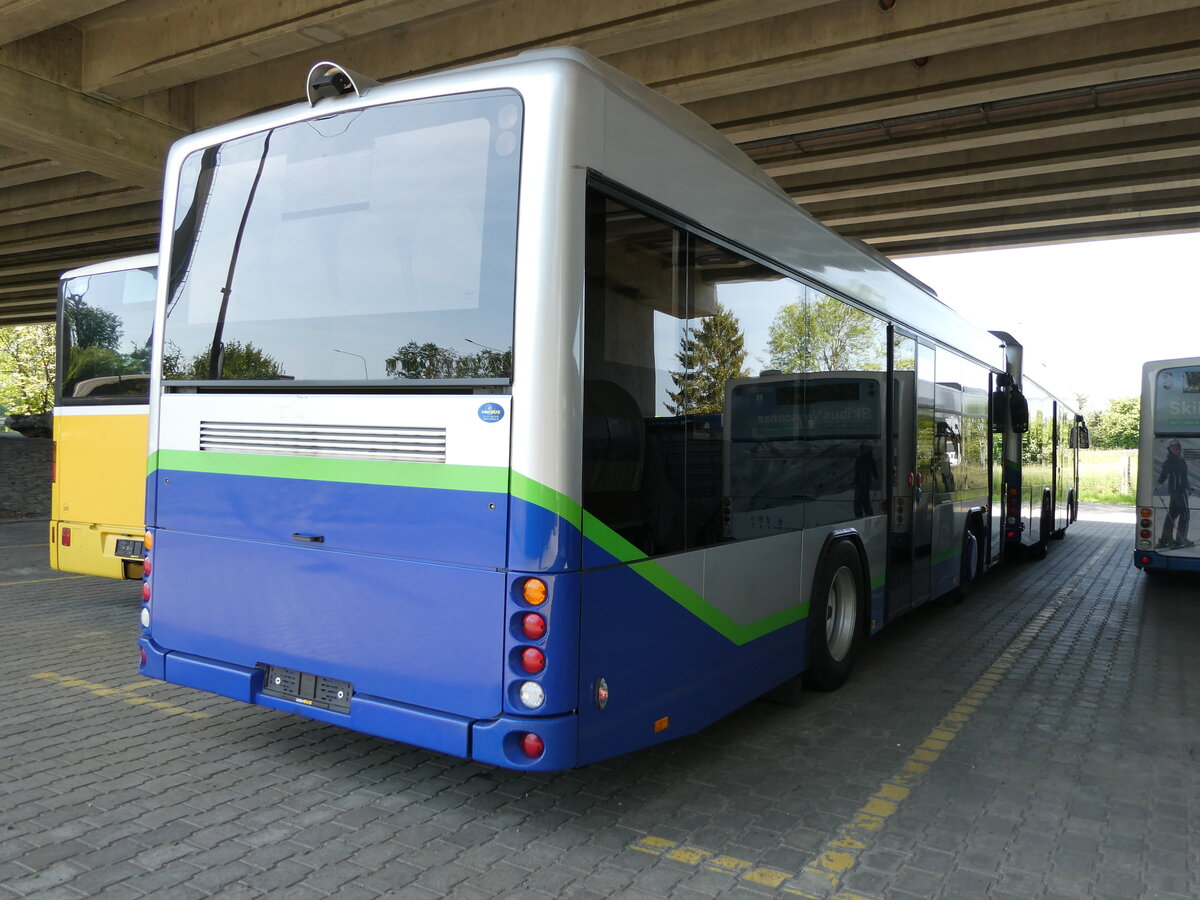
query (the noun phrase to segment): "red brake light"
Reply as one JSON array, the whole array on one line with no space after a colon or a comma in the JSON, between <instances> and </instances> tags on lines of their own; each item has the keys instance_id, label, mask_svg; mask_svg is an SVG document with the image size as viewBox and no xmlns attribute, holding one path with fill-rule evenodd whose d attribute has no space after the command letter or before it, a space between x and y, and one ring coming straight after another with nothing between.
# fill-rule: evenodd
<instances>
[{"instance_id":1,"label":"red brake light","mask_svg":"<svg viewBox=\"0 0 1200 900\"><path fill-rule=\"evenodd\" d=\"M71 546L71 530L68 526L61 529L61 538L60 542L62 546L67 547Z\"/></svg>"},{"instance_id":2,"label":"red brake light","mask_svg":"<svg viewBox=\"0 0 1200 900\"><path fill-rule=\"evenodd\" d=\"M535 613L527 613L522 620L522 632L527 639L535 641L539 640L545 636L547 629L546 621L543 617Z\"/></svg>"},{"instance_id":3,"label":"red brake light","mask_svg":"<svg viewBox=\"0 0 1200 900\"><path fill-rule=\"evenodd\" d=\"M545 668L546 662L544 653L540 650L536 648L531 647L523 650L521 654L521 664L524 671L530 674L536 674L541 672Z\"/></svg>"},{"instance_id":4,"label":"red brake light","mask_svg":"<svg viewBox=\"0 0 1200 900\"><path fill-rule=\"evenodd\" d=\"M533 733L525 733L521 740L521 748L525 755L531 759L535 759L541 756L544 751L544 741L537 735Z\"/></svg>"},{"instance_id":5,"label":"red brake light","mask_svg":"<svg viewBox=\"0 0 1200 900\"><path fill-rule=\"evenodd\" d=\"M147 576L151 575L151 560L148 555L143 558L142 562L143 566L143 574Z\"/></svg>"},{"instance_id":6,"label":"red brake light","mask_svg":"<svg viewBox=\"0 0 1200 900\"><path fill-rule=\"evenodd\" d=\"M149 602L151 593L150 586L148 581L143 581L141 594L143 602Z\"/></svg>"}]
</instances>

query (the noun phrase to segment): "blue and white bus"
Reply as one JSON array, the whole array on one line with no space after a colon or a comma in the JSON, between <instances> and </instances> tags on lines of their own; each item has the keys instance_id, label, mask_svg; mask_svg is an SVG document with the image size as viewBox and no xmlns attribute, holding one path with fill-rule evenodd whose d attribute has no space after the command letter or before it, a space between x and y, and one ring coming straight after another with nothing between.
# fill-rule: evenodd
<instances>
[{"instance_id":1,"label":"blue and white bus","mask_svg":"<svg viewBox=\"0 0 1200 900\"><path fill-rule=\"evenodd\" d=\"M1200 519L1200 357L1147 361L1142 372L1137 484L1136 493L1138 521L1135 539L1134 565L1147 573L1167 571L1200 571L1200 548L1196 540L1196 530L1200 523L1190 523L1193 513Z\"/></svg>"},{"instance_id":2,"label":"blue and white bus","mask_svg":"<svg viewBox=\"0 0 1200 900\"><path fill-rule=\"evenodd\" d=\"M578 766L690 733L799 674L828 690L844 681L865 638L908 609L965 588L1005 552L991 521L999 490L991 433L1008 436L1020 382L996 337L971 325L886 258L817 224L730 142L663 97L576 50L552 50L383 85L325 62L310 72L307 101L185 137L170 152L166 175L147 482L148 547L140 643L143 674L501 767L548 770Z\"/></svg>"}]
</instances>

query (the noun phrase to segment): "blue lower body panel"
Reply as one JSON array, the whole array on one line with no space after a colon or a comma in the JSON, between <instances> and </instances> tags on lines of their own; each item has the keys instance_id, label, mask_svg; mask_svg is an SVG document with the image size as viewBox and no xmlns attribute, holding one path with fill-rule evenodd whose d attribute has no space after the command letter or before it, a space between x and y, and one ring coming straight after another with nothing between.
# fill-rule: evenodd
<instances>
[{"instance_id":1,"label":"blue lower body panel","mask_svg":"<svg viewBox=\"0 0 1200 900\"><path fill-rule=\"evenodd\" d=\"M557 771L576 765L577 721L575 714L547 717L504 716L483 722L369 696L354 694L347 714L264 693L264 669L252 669L164 650L145 634L138 642L147 658L140 671L145 676L292 713L359 732L497 766L535 771ZM538 759L529 759L520 744L527 733L537 734L546 750Z\"/></svg>"}]
</instances>

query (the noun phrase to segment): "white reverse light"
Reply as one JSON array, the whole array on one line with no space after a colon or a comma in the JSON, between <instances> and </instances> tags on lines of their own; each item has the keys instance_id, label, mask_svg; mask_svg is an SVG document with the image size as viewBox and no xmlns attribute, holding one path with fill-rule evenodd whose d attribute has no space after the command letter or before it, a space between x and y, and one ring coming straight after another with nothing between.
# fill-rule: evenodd
<instances>
[{"instance_id":1,"label":"white reverse light","mask_svg":"<svg viewBox=\"0 0 1200 900\"><path fill-rule=\"evenodd\" d=\"M531 709L537 709L543 705L545 701L545 693L541 685L536 682L530 681L522 682L519 692L519 696L522 703L527 707Z\"/></svg>"}]
</instances>

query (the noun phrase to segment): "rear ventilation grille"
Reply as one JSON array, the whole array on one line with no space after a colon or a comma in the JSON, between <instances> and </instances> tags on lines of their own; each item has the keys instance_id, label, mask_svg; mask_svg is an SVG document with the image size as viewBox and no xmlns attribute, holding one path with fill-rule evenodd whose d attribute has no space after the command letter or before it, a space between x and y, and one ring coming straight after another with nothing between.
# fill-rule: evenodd
<instances>
[{"instance_id":1,"label":"rear ventilation grille","mask_svg":"<svg viewBox=\"0 0 1200 900\"><path fill-rule=\"evenodd\" d=\"M242 423L238 422L200 422L200 450L231 453L285 455L313 457L367 459L444 463L446 456L446 434L444 428L431 428Z\"/></svg>"}]
</instances>

